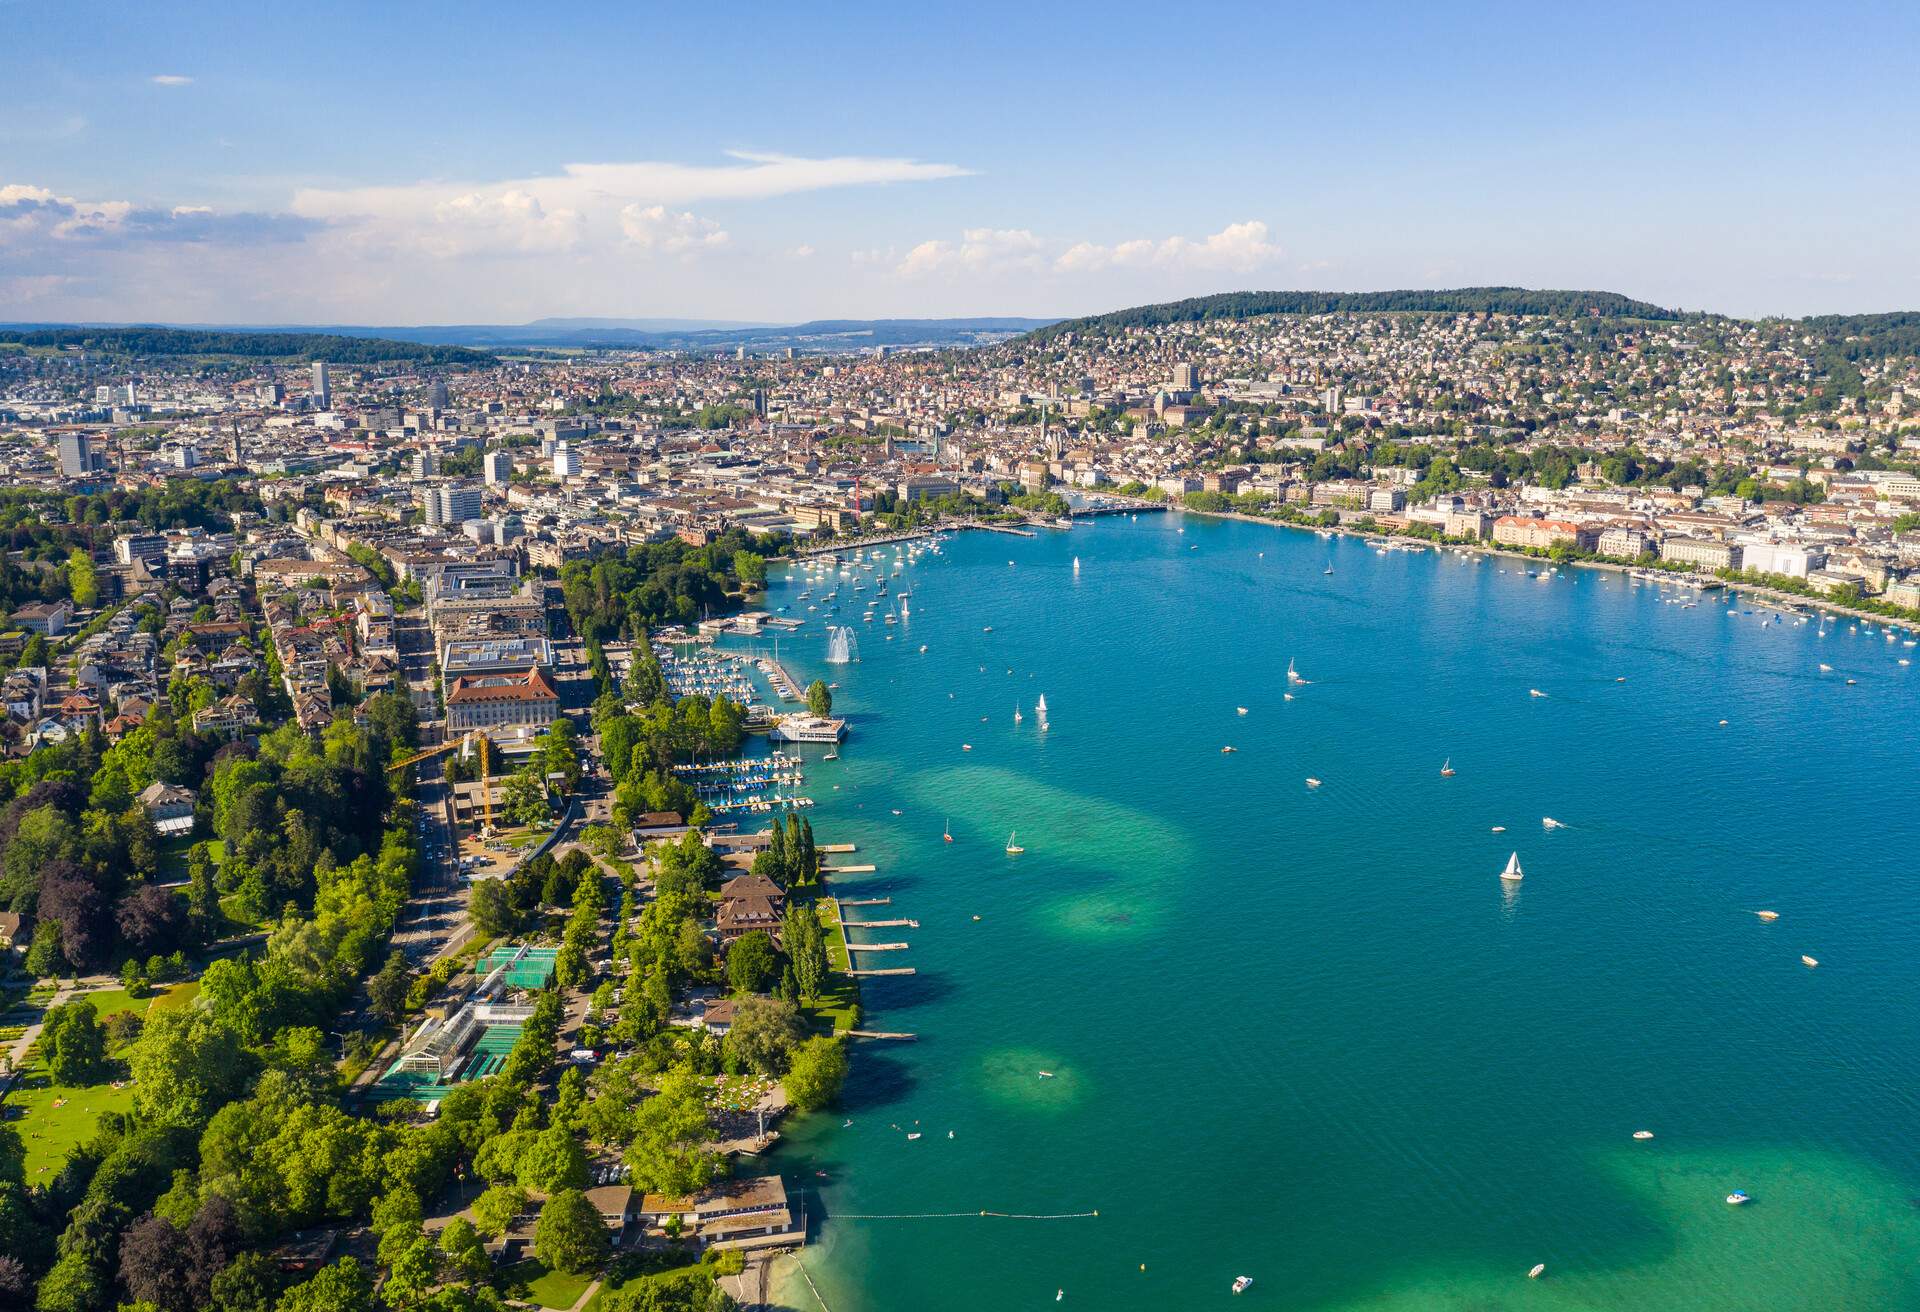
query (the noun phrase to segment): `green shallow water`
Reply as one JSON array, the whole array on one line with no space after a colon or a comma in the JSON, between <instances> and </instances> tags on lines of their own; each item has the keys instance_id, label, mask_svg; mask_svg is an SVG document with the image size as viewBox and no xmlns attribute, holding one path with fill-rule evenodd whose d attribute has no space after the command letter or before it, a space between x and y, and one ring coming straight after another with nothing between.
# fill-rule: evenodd
<instances>
[{"instance_id":1,"label":"green shallow water","mask_svg":"<svg viewBox=\"0 0 1920 1312\"><path fill-rule=\"evenodd\" d=\"M816 1233L803 1262L833 1312L1033 1307L1184 1308L1223 1302L1237 1273L1258 1282L1236 1305L1329 1309L1920 1309L1920 1044L1914 671L1880 635L1776 623L1707 596L1691 611L1619 576L1584 570L1539 583L1512 562L1393 552L1250 524L1148 515L1030 539L966 533L911 567L912 619L891 630L842 610L862 641L859 665L825 666L819 612L780 648L790 670L833 678L854 730L839 759L809 770L821 841L854 841L879 871L838 881L842 893L890 896L912 950L875 959L919 974L866 982L870 1023L920 1041L860 1046L843 1113L799 1124L776 1163L805 1194ZM987 1210L1081 1219L862 1219ZM1504 891L1496 873L1517 848L1528 877ZM771 600L804 614L800 581L783 580ZM1311 682L1283 700L1289 657ZM804 1282L787 1282L786 1302L817 1307ZM1031 708L1044 691L1053 728L1038 733Z\"/></svg>"}]
</instances>

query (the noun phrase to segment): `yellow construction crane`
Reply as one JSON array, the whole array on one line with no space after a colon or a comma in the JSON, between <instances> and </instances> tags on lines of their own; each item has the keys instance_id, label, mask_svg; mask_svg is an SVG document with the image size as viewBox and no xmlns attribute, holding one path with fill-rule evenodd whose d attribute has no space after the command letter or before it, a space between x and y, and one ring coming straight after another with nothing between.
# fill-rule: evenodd
<instances>
[{"instance_id":1,"label":"yellow construction crane","mask_svg":"<svg viewBox=\"0 0 1920 1312\"><path fill-rule=\"evenodd\" d=\"M421 761L436 757L458 748L464 751L477 741L480 760L481 797L485 820L485 830L491 832L493 823L491 803L489 737L482 731L474 730L459 738L409 755L391 764L388 768L389 772L398 771Z\"/></svg>"}]
</instances>

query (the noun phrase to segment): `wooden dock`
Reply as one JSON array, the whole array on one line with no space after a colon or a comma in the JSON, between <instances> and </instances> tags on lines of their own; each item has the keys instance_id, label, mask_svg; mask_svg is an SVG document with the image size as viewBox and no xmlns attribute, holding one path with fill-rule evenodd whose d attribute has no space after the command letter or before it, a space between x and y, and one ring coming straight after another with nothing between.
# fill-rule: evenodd
<instances>
[{"instance_id":1,"label":"wooden dock","mask_svg":"<svg viewBox=\"0 0 1920 1312\"><path fill-rule=\"evenodd\" d=\"M915 968L909 967L897 967L893 968L859 969L846 971L846 974L853 977L901 976L910 976L916 973Z\"/></svg>"},{"instance_id":2,"label":"wooden dock","mask_svg":"<svg viewBox=\"0 0 1920 1312\"><path fill-rule=\"evenodd\" d=\"M890 905L891 897L873 897L875 898L851 899L837 899L841 908L863 906L881 906Z\"/></svg>"},{"instance_id":3,"label":"wooden dock","mask_svg":"<svg viewBox=\"0 0 1920 1312\"><path fill-rule=\"evenodd\" d=\"M857 849L857 845L850 843L835 843L833 844L816 844L816 851L820 853L831 854L854 853Z\"/></svg>"},{"instance_id":4,"label":"wooden dock","mask_svg":"<svg viewBox=\"0 0 1920 1312\"><path fill-rule=\"evenodd\" d=\"M921 923L914 919L893 919L857 922L842 921L843 926L848 929L871 929L901 927L919 928Z\"/></svg>"},{"instance_id":5,"label":"wooden dock","mask_svg":"<svg viewBox=\"0 0 1920 1312\"><path fill-rule=\"evenodd\" d=\"M820 866L820 872L824 875L839 874L872 873L878 868L873 864L857 864L855 865L833 866Z\"/></svg>"},{"instance_id":6,"label":"wooden dock","mask_svg":"<svg viewBox=\"0 0 1920 1312\"><path fill-rule=\"evenodd\" d=\"M879 952L908 950L910 945L905 942L870 944L860 944L848 942L846 946L850 952Z\"/></svg>"},{"instance_id":7,"label":"wooden dock","mask_svg":"<svg viewBox=\"0 0 1920 1312\"><path fill-rule=\"evenodd\" d=\"M858 1030L850 1030L845 1032L847 1037L869 1040L913 1041L917 1038L917 1034L902 1032L885 1032Z\"/></svg>"}]
</instances>

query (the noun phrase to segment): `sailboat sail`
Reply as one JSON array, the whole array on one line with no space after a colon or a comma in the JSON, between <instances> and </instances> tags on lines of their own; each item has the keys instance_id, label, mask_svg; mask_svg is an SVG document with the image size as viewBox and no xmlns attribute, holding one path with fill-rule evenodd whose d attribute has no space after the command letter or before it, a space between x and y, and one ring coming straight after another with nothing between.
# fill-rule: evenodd
<instances>
[{"instance_id":1,"label":"sailboat sail","mask_svg":"<svg viewBox=\"0 0 1920 1312\"><path fill-rule=\"evenodd\" d=\"M1501 879L1511 881L1518 881L1522 879L1524 874L1516 852L1511 853L1509 860L1501 874Z\"/></svg>"}]
</instances>

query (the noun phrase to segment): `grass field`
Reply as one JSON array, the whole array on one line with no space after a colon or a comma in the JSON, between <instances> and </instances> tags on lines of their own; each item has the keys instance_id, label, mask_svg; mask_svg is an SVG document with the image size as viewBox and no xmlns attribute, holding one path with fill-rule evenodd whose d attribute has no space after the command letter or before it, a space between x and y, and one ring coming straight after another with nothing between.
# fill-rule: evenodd
<instances>
[{"instance_id":1,"label":"grass field","mask_svg":"<svg viewBox=\"0 0 1920 1312\"><path fill-rule=\"evenodd\" d=\"M667 1285L710 1281L718 1274L740 1269L737 1261L711 1264L700 1262L690 1250L656 1250L651 1252L628 1254L615 1261L604 1277L601 1287L587 1303L582 1312L597 1312L609 1292L647 1285Z\"/></svg>"},{"instance_id":2,"label":"grass field","mask_svg":"<svg viewBox=\"0 0 1920 1312\"><path fill-rule=\"evenodd\" d=\"M823 1030L839 1034L858 1027L860 1016L858 980L845 973L850 967L850 957L836 899L822 898L815 905L815 911L824 930L825 948L830 970L821 999L802 1008L812 1021Z\"/></svg>"},{"instance_id":3,"label":"grass field","mask_svg":"<svg viewBox=\"0 0 1920 1312\"><path fill-rule=\"evenodd\" d=\"M503 1273L503 1284L510 1290L524 1289L527 1300L550 1309L570 1309L592 1281L591 1275L572 1275L548 1270L543 1263L535 1259L517 1264Z\"/></svg>"},{"instance_id":4,"label":"grass field","mask_svg":"<svg viewBox=\"0 0 1920 1312\"><path fill-rule=\"evenodd\" d=\"M88 1138L102 1112L131 1110L134 1094L131 1084L115 1090L110 1081L88 1086L56 1085L37 1055L28 1059L20 1079L0 1103L0 1118L20 1131L24 1143L27 1183L34 1184L57 1172L72 1148ZM85 993L102 1018L120 1012L138 1011L148 1015L187 1004L198 993L197 981L158 988L150 998L132 999L123 988Z\"/></svg>"}]
</instances>

